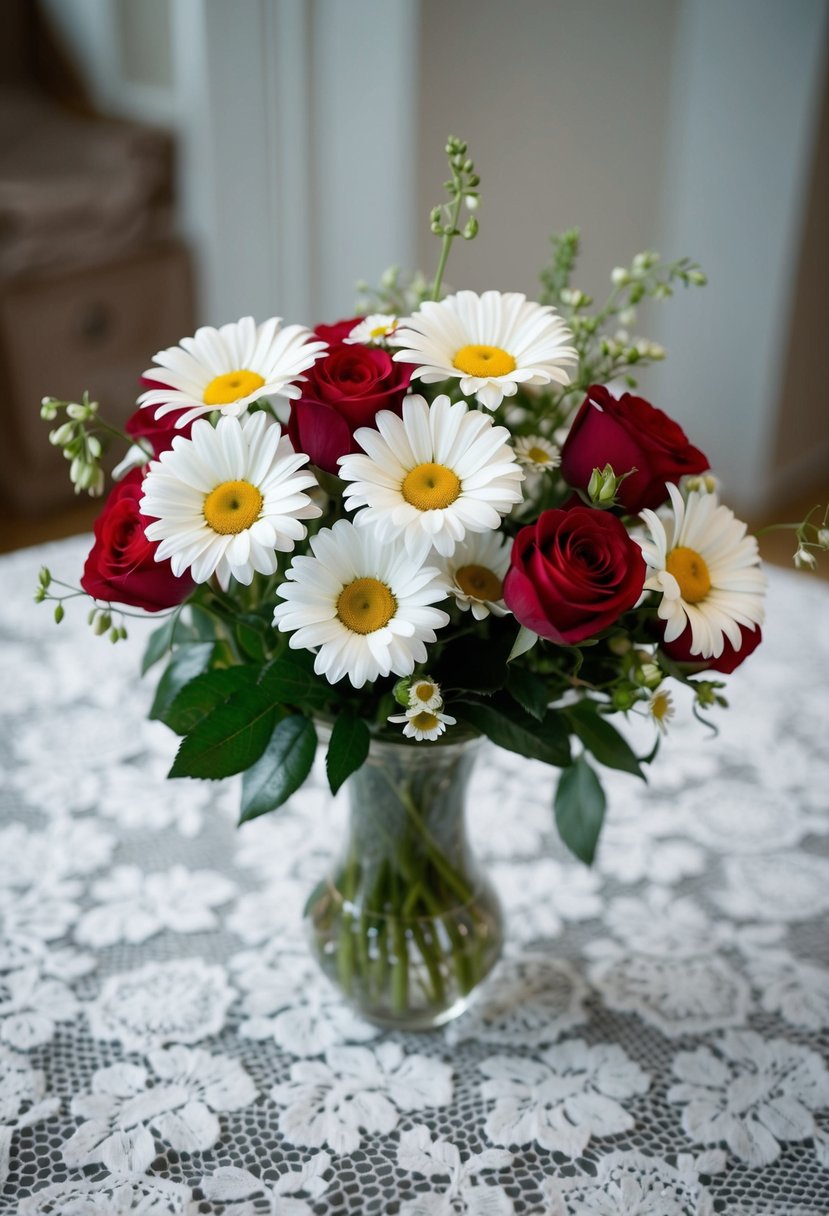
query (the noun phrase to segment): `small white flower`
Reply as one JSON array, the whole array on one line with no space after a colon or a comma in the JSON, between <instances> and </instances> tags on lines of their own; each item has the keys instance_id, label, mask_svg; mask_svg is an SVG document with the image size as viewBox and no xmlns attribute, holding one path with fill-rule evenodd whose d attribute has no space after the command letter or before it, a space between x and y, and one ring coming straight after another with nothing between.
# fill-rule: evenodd
<instances>
[{"instance_id":1,"label":"small white flower","mask_svg":"<svg viewBox=\"0 0 829 1216\"><path fill-rule=\"evenodd\" d=\"M274 317L257 326L252 317L244 317L240 321L217 328L201 327L193 337L183 339L179 345L159 352L154 357L155 367L145 371L144 378L169 387L152 388L138 398L138 405L155 408L156 418L175 410L188 410L176 424L179 428L198 416L219 409L223 414L240 415L257 399L278 396L296 399L301 393L295 382L302 379L302 375L327 349L326 343L318 339L305 327L294 325L281 329L281 319Z\"/></svg>"},{"instance_id":2,"label":"small white flower","mask_svg":"<svg viewBox=\"0 0 829 1216\"><path fill-rule=\"evenodd\" d=\"M809 569L814 570L818 564L814 555L801 544L794 555L793 559L795 567L799 569Z\"/></svg>"},{"instance_id":3,"label":"small white flower","mask_svg":"<svg viewBox=\"0 0 829 1216\"><path fill-rule=\"evenodd\" d=\"M494 426L490 418L441 394L430 406L422 396L410 396L404 400L402 419L390 411L381 411L375 419L377 428L359 428L354 437L366 454L350 454L340 458L340 476L350 484L345 491L345 506L349 510L359 509L354 521L358 526L373 525L381 542L393 540L402 535L408 548L416 550L424 540L444 556L449 556L468 532L485 532L500 527L501 517L522 499L520 484L524 477L508 443L509 433L505 427Z\"/></svg>"},{"instance_id":4,"label":"small white flower","mask_svg":"<svg viewBox=\"0 0 829 1216\"><path fill-rule=\"evenodd\" d=\"M670 692L666 690L657 690L652 695L649 702L649 711L650 715L663 735L667 733L669 721L675 716L675 710Z\"/></svg>"},{"instance_id":5,"label":"small white flower","mask_svg":"<svg viewBox=\"0 0 829 1216\"><path fill-rule=\"evenodd\" d=\"M664 641L673 642L691 625L691 653L705 659L722 655L726 638L736 650L742 643L741 627L753 630L764 620L763 595L767 581L761 570L756 538L746 535L746 525L737 520L731 510L719 504L714 494L692 491L686 502L675 485L667 484L674 515L664 521L649 508L640 514L650 531L651 539L639 541L649 569L644 589L662 593L656 613L666 623Z\"/></svg>"},{"instance_id":6,"label":"small white flower","mask_svg":"<svg viewBox=\"0 0 829 1216\"><path fill-rule=\"evenodd\" d=\"M159 541L155 560L170 559L173 574L179 576L189 571L196 583L206 582L215 574L222 588L227 589L231 577L248 586L255 572L272 575L277 569L276 552L290 552L307 531L301 520L316 518L322 512L305 491L317 483L310 471L298 471L309 458L294 452L287 438L282 438L280 426L261 411L242 418L222 417L215 428L204 419L194 423L190 438L175 437L172 447L151 464L143 483L140 512L154 520L144 528L148 540Z\"/></svg>"},{"instance_id":7,"label":"small white flower","mask_svg":"<svg viewBox=\"0 0 829 1216\"><path fill-rule=\"evenodd\" d=\"M439 302L425 301L413 315L401 321L394 337L394 344L403 347L394 357L396 361L417 364L411 378L433 383L457 377L462 394L475 397L487 409L497 409L504 397L514 396L519 384L534 386L555 382L566 386L570 379L563 366L577 361L570 331L553 308L528 301L523 294L488 291L480 296L471 291L462 291Z\"/></svg>"},{"instance_id":8,"label":"small white flower","mask_svg":"<svg viewBox=\"0 0 829 1216\"><path fill-rule=\"evenodd\" d=\"M506 616L509 611L503 599L503 583L510 564L511 540L498 531L482 534L471 534L456 547L451 557L444 558L440 564L449 582L449 590L459 607L465 611L470 609L475 620L482 620L491 614L497 617Z\"/></svg>"},{"instance_id":9,"label":"small white flower","mask_svg":"<svg viewBox=\"0 0 829 1216\"><path fill-rule=\"evenodd\" d=\"M537 473L541 473L553 470L559 466L561 459L559 447L544 437L535 435L517 437L514 444L516 456L520 462L530 470Z\"/></svg>"},{"instance_id":10,"label":"small white flower","mask_svg":"<svg viewBox=\"0 0 829 1216\"><path fill-rule=\"evenodd\" d=\"M273 624L283 632L292 632L290 648L317 649L315 671L333 684L347 675L355 689L390 673L405 676L426 659L426 644L436 641L435 631L450 622L447 613L430 605L446 597L446 586L437 569L424 565L427 549L424 542L413 555L404 547L383 545L372 528L357 529L350 521L338 520L331 529L323 529L309 541L313 556L298 556L294 560L279 591L282 601L275 607Z\"/></svg>"},{"instance_id":11,"label":"small white flower","mask_svg":"<svg viewBox=\"0 0 829 1216\"><path fill-rule=\"evenodd\" d=\"M440 686L429 678L421 678L413 681L409 688L409 708L420 710L433 710L442 708L443 701Z\"/></svg>"},{"instance_id":12,"label":"small white flower","mask_svg":"<svg viewBox=\"0 0 829 1216\"><path fill-rule=\"evenodd\" d=\"M383 344L392 336L398 324L398 318L388 314L372 314L367 316L351 330L348 337L344 340L346 344Z\"/></svg>"},{"instance_id":13,"label":"small white flower","mask_svg":"<svg viewBox=\"0 0 829 1216\"><path fill-rule=\"evenodd\" d=\"M410 709L405 714L388 717L388 722L396 724L405 723L403 733L405 737L413 738L417 741L435 741L445 730L447 725L456 725L456 719L435 709L431 710L421 709Z\"/></svg>"}]
</instances>

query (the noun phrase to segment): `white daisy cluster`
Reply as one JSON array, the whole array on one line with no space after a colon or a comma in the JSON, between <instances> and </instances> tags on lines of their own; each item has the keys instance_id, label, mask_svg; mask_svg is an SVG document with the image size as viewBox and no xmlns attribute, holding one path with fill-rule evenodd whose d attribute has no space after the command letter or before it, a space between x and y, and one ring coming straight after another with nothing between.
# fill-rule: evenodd
<instances>
[{"instance_id":1,"label":"white daisy cluster","mask_svg":"<svg viewBox=\"0 0 829 1216\"><path fill-rule=\"evenodd\" d=\"M456 719L450 715L443 713L443 699L439 685L427 676L414 680L406 686L396 689L395 694L400 702L406 706L404 714L389 716L388 721L393 724L404 724L403 735L416 741L434 741L444 733L447 726L456 725Z\"/></svg>"}]
</instances>

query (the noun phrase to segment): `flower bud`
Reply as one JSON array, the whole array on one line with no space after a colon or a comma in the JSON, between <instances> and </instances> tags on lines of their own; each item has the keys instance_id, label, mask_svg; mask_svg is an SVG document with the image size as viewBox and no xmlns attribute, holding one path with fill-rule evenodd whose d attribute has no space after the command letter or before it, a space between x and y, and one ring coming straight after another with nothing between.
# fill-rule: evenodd
<instances>
[{"instance_id":1,"label":"flower bud","mask_svg":"<svg viewBox=\"0 0 829 1216\"><path fill-rule=\"evenodd\" d=\"M801 569L807 568L814 570L817 564L815 556L801 544L794 556L794 563L796 568Z\"/></svg>"},{"instance_id":2,"label":"flower bud","mask_svg":"<svg viewBox=\"0 0 829 1216\"><path fill-rule=\"evenodd\" d=\"M630 279L630 273L626 268L620 267L615 267L611 274L611 280L614 285L618 286L622 286L628 283Z\"/></svg>"},{"instance_id":3,"label":"flower bud","mask_svg":"<svg viewBox=\"0 0 829 1216\"><path fill-rule=\"evenodd\" d=\"M49 442L54 446L62 447L70 441L74 433L74 427L72 423L66 422L54 430L49 433Z\"/></svg>"},{"instance_id":4,"label":"flower bud","mask_svg":"<svg viewBox=\"0 0 829 1216\"><path fill-rule=\"evenodd\" d=\"M612 703L615 710L624 712L632 708L635 703L637 698L635 693L630 687L617 687L612 694Z\"/></svg>"},{"instance_id":5,"label":"flower bud","mask_svg":"<svg viewBox=\"0 0 829 1216\"><path fill-rule=\"evenodd\" d=\"M587 487L587 492L591 502L596 505L603 506L612 504L615 498L620 480L615 474L611 464L606 464L604 469L594 468Z\"/></svg>"},{"instance_id":6,"label":"flower bud","mask_svg":"<svg viewBox=\"0 0 829 1216\"><path fill-rule=\"evenodd\" d=\"M59 624L64 618L65 612L62 604L58 603L55 607L54 612L54 618L55 622Z\"/></svg>"},{"instance_id":7,"label":"flower bud","mask_svg":"<svg viewBox=\"0 0 829 1216\"><path fill-rule=\"evenodd\" d=\"M107 612L101 612L97 617L93 626L93 631L96 636L101 636L109 630L112 623L110 614Z\"/></svg>"},{"instance_id":8,"label":"flower bud","mask_svg":"<svg viewBox=\"0 0 829 1216\"><path fill-rule=\"evenodd\" d=\"M409 695L412 682L412 676L402 678L395 683L393 690L393 695L396 702L404 708L409 708Z\"/></svg>"},{"instance_id":9,"label":"flower bud","mask_svg":"<svg viewBox=\"0 0 829 1216\"><path fill-rule=\"evenodd\" d=\"M820 528L817 532L817 543L823 550L829 550L829 528Z\"/></svg>"}]
</instances>

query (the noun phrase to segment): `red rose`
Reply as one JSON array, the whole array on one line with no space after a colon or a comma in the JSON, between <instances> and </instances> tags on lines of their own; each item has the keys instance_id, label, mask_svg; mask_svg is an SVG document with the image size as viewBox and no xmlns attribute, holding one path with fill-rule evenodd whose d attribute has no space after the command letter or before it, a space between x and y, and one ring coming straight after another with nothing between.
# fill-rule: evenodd
<instances>
[{"instance_id":1,"label":"red rose","mask_svg":"<svg viewBox=\"0 0 829 1216\"><path fill-rule=\"evenodd\" d=\"M558 644L573 645L595 636L635 604L641 593L647 569L639 546L631 539L620 520L607 512L579 505L569 510L553 509L543 512L535 524L524 528L517 534L511 553L511 566L504 583L504 600L519 622L536 633Z\"/></svg>"},{"instance_id":2,"label":"red rose","mask_svg":"<svg viewBox=\"0 0 829 1216\"><path fill-rule=\"evenodd\" d=\"M696 671L710 670L729 675L755 650L762 640L762 634L759 626L753 629L740 627L741 643L737 649L725 636L723 653L717 658L704 659L691 653L691 629L689 624L679 637L670 643L660 642L660 648L672 660L679 663L692 665Z\"/></svg>"},{"instance_id":3,"label":"red rose","mask_svg":"<svg viewBox=\"0 0 829 1216\"><path fill-rule=\"evenodd\" d=\"M132 606L154 612L177 605L188 595L195 585L189 576L174 577L169 561L155 562L154 557L158 545L147 540L144 533L146 519L139 513L138 504L142 494L143 471L135 468L121 481L115 484L94 527L95 541L85 563L81 585L88 594L99 599Z\"/></svg>"},{"instance_id":4,"label":"red rose","mask_svg":"<svg viewBox=\"0 0 829 1216\"><path fill-rule=\"evenodd\" d=\"M315 332L332 344L329 353L316 361L306 372L301 397L291 402L288 431L294 450L307 454L312 464L331 473L337 473L337 461L340 456L359 450L353 439L354 431L361 426L373 426L377 411L389 409L400 415L403 398L408 388L412 368L392 361L390 354L382 348L342 342L360 318L332 326L319 326Z\"/></svg>"},{"instance_id":5,"label":"red rose","mask_svg":"<svg viewBox=\"0 0 829 1216\"><path fill-rule=\"evenodd\" d=\"M156 458L164 451L171 448L173 439L178 435L188 436L193 422L177 429L175 423L186 411L182 409L169 412L159 419L155 417L155 407L139 407L125 423L125 431L136 440L146 439L151 447L153 454ZM164 387L159 384L152 387Z\"/></svg>"},{"instance_id":6,"label":"red rose","mask_svg":"<svg viewBox=\"0 0 829 1216\"><path fill-rule=\"evenodd\" d=\"M709 462L703 453L689 443L683 429L664 413L641 398L628 394L617 399L603 386L590 386L562 449L561 474L572 487L586 491L594 468L602 468L609 463L617 476L636 470L622 481L617 493L618 502L626 513L635 514L646 508L655 509L667 499L666 482L676 483L683 475L701 473L709 469Z\"/></svg>"}]
</instances>

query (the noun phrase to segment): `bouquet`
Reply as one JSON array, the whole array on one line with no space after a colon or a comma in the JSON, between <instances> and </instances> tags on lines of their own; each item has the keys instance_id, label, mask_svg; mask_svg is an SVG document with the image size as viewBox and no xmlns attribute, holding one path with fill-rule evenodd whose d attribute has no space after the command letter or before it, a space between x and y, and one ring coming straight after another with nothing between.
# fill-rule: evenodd
<instances>
[{"instance_id":1,"label":"bouquet","mask_svg":"<svg viewBox=\"0 0 829 1216\"><path fill-rule=\"evenodd\" d=\"M559 770L552 806L561 840L586 863L594 857L606 803L596 763L642 777L672 716L672 686L687 685L697 713L725 704L720 676L741 664L761 641L764 586L756 541L719 497L709 460L660 406L635 394L637 371L666 354L656 343L631 335L639 304L706 281L698 265L645 252L612 273L608 298L600 305L571 283L580 243L577 230L555 237L536 302L516 292L444 290L443 277L452 242L476 237L480 182L464 142L450 138L448 200L430 213L441 254L433 281L391 270L354 317L310 329L275 318L205 328L155 356L125 438L130 444L98 521L81 580L95 631L121 640L131 609L160 616L142 667L165 663L150 713L182 737L169 776L219 779L242 773L241 822L277 809L306 781L323 733L332 792L363 766L375 739L418 751L425 773L447 744L477 736ZM113 433L87 395L78 403L44 398L42 413L57 424L50 439L65 450L76 488L101 494L103 442ZM427 848L422 865L401 872L399 896L387 883L375 898L385 915L412 906L412 887L444 882ZM655 724L651 753L638 756L613 721L641 713ZM58 620L72 590L43 570L36 598L55 600Z\"/></svg>"}]
</instances>

